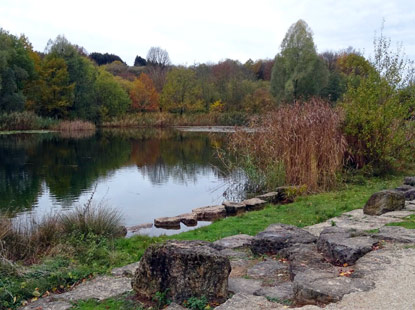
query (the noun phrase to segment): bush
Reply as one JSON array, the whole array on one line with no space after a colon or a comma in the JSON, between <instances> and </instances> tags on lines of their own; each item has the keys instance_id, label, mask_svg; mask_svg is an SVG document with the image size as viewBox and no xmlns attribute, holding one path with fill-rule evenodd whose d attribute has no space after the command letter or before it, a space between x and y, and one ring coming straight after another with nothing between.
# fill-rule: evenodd
<instances>
[{"instance_id":1,"label":"bush","mask_svg":"<svg viewBox=\"0 0 415 310\"><path fill-rule=\"evenodd\" d=\"M346 144L340 130L341 115L327 103L318 99L313 99L307 102L281 106L274 111L252 123L250 132L239 130L231 139L231 146L235 155L238 165L244 169L255 184L257 190L261 189L272 190L284 184L293 185L306 185L309 191L324 190L332 188L337 183L338 173L342 170L344 152Z\"/></svg>"},{"instance_id":2,"label":"bush","mask_svg":"<svg viewBox=\"0 0 415 310\"><path fill-rule=\"evenodd\" d=\"M390 52L390 41L382 35L375 40L375 57L372 61L373 70L369 70L367 76L361 79L358 85L350 84L342 105L345 115L343 130L348 142L349 165L355 168L365 168L366 172L378 174L386 172L411 159L414 148L413 142L415 134L413 121L409 121L411 112L411 97L401 96L401 92L412 80L412 72L411 63L403 58L400 48L395 52Z\"/></svg>"}]
</instances>

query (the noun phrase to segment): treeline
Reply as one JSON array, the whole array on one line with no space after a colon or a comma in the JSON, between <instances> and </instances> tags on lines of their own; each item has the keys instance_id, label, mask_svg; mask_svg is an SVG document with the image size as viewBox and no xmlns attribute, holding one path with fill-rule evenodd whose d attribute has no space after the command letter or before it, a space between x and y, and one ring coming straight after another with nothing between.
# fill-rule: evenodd
<instances>
[{"instance_id":1,"label":"treeline","mask_svg":"<svg viewBox=\"0 0 415 310\"><path fill-rule=\"evenodd\" d=\"M0 113L7 113L19 111L34 111L37 115L59 119L84 119L99 123L133 112L162 112L181 113L209 112L220 113L226 112L251 114L262 113L271 109L281 103L307 99L317 96L334 103L339 102L350 86L357 86L360 79L375 69L372 64L353 48L337 52L325 52L319 55L314 44L311 31L305 22L300 20L289 29L281 45L281 52L273 59L249 60L243 64L236 60L228 59L215 64L197 64L188 67L172 65L167 51L155 46L149 49L146 59L140 56L135 57L134 66L128 66L118 55L95 53L89 54L81 47L70 43L65 37L61 36L49 41L44 53L35 52L26 36L17 37L0 28Z\"/></svg>"}]
</instances>

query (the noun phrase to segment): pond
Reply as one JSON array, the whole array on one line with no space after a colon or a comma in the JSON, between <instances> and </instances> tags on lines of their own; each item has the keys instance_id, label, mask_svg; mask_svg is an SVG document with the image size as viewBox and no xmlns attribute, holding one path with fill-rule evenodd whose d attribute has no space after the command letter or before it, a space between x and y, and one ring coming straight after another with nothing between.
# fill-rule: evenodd
<instances>
[{"instance_id":1,"label":"pond","mask_svg":"<svg viewBox=\"0 0 415 310\"><path fill-rule=\"evenodd\" d=\"M8 213L17 218L31 216L40 217L46 214L64 212L76 206L85 204L92 195L94 203L101 203L117 209L121 213L125 226L129 227L152 222L156 217L173 216L189 212L194 208L221 203L230 192L228 186L234 182L233 177L224 171L222 163L217 156L217 148L226 148L226 133L186 132L170 129L141 129L139 130L104 130L93 133L85 133L74 137L56 133L32 134L0 135L0 213ZM140 232L151 235L170 234L179 232L149 227ZM188 229L183 225L180 231ZM199 226L209 224L200 222Z\"/></svg>"}]
</instances>

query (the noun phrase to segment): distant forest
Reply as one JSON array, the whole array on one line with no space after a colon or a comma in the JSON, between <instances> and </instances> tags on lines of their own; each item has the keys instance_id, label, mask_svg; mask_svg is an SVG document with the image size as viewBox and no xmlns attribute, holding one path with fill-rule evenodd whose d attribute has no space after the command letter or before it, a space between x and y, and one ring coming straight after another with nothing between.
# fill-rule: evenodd
<instances>
[{"instance_id":1,"label":"distant forest","mask_svg":"<svg viewBox=\"0 0 415 310\"><path fill-rule=\"evenodd\" d=\"M281 49L274 59L247 60L244 64L237 60L227 59L214 64L197 64L187 67L173 65L166 50L159 47L151 47L145 58L137 55L133 66L129 66L117 55L95 52L89 53L82 47L69 42L63 35L48 42L44 53L34 51L29 39L23 35L18 37L0 28L0 114L25 111L32 111L38 115L58 119L85 119L97 123L129 113L139 112L204 113L242 112L249 114L263 113L279 104L317 96L333 103L340 101L349 84L356 83L371 70L372 65L362 54L352 48L335 52L329 51L319 54L314 43L311 30L305 22L300 20L289 29L281 45Z\"/></svg>"}]
</instances>

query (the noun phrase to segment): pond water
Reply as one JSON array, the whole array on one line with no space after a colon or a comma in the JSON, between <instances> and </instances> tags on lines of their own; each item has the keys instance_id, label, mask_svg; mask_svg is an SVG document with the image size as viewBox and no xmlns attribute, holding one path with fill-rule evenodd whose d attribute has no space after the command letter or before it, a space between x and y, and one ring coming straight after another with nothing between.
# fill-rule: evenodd
<instances>
[{"instance_id":1,"label":"pond water","mask_svg":"<svg viewBox=\"0 0 415 310\"><path fill-rule=\"evenodd\" d=\"M69 210L75 206L85 204L92 195L94 202L106 204L118 210L123 217L124 225L129 227L152 222L155 218L182 214L198 207L221 203L230 192L228 188L234 178L223 171L221 161L217 159L216 148L226 148L226 133L183 132L175 130L142 129L140 130L105 130L94 133L86 133L76 137L56 133L34 134L0 135L0 213L8 213L17 218L42 215ZM152 235L178 233L153 227L142 231L147 234ZM199 226L209 224L201 222ZM189 229L182 225L182 230Z\"/></svg>"}]
</instances>

